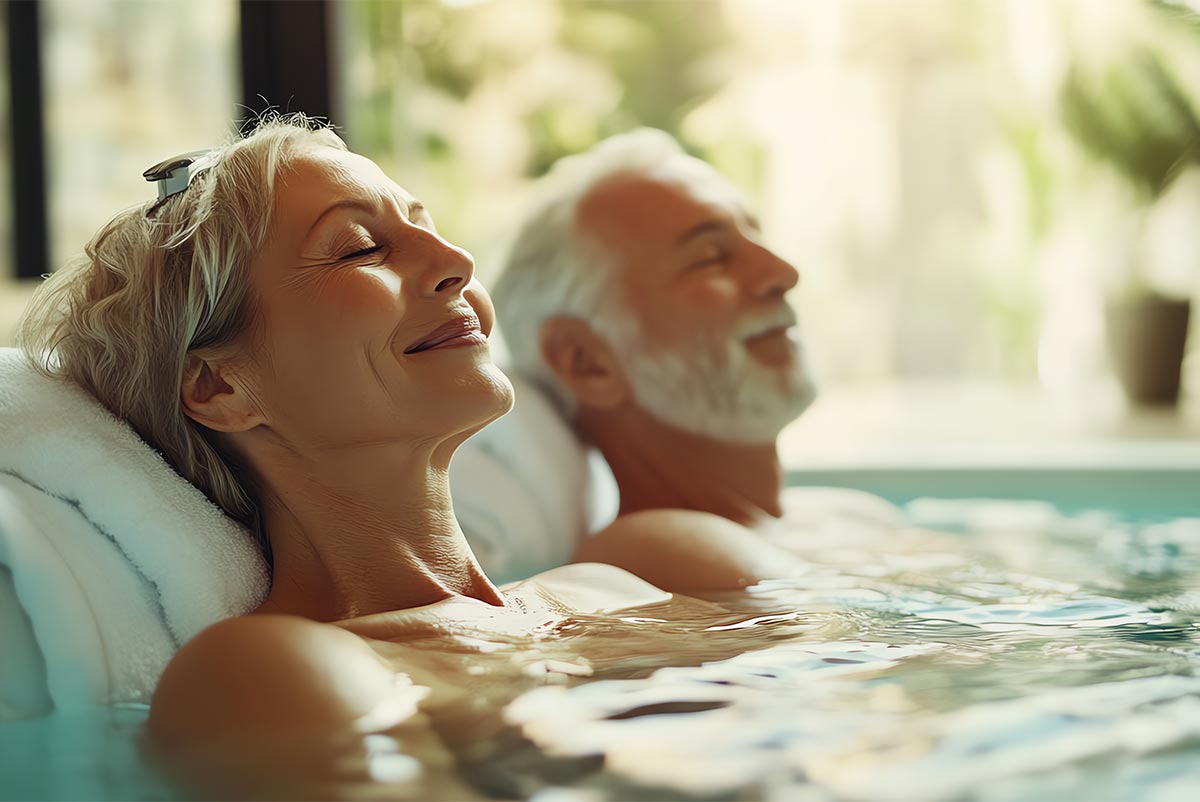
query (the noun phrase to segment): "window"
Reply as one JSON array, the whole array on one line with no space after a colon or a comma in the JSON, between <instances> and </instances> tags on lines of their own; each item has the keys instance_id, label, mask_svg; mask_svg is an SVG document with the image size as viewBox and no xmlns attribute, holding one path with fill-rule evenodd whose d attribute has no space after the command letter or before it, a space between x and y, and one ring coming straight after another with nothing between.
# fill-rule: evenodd
<instances>
[{"instance_id":1,"label":"window","mask_svg":"<svg viewBox=\"0 0 1200 802\"><path fill-rule=\"evenodd\" d=\"M0 206L0 346L12 344L17 319L39 277L77 255L96 230L120 209L143 202L157 191L140 176L145 168L169 156L222 141L246 117L269 106L301 108L328 116L328 56L323 48L327 3L322 0L298 0L286 3L222 0L197 3L174 0L33 0L5 3L0 18L0 43L8 69L0 88L0 181L5 187Z\"/></svg>"},{"instance_id":2,"label":"window","mask_svg":"<svg viewBox=\"0 0 1200 802\"><path fill-rule=\"evenodd\" d=\"M1186 106L1200 108L1200 63L1196 15L1182 2L1054 0L1042 3L936 0L899 4L885 0L805 3L770 0L377 0L262 2L251 0L46 0L7 4L6 23L20 22L10 84L14 108L45 112L14 119L13 159L0 147L0 165L23 190L20 208L0 206L0 223L31 256L0 272L31 276L64 262L115 210L148 197L140 170L163 157L221 139L237 120L268 105L330 116L350 143L427 201L447 236L474 252L484 282L494 278L499 252L532 181L558 158L640 124L664 128L756 198L768 242L800 268L804 283L795 299L825 385L944 379L1052 384L1073 372L1093 374L1103 363L1102 301L1106 289L1131 277L1180 296L1197 291L1200 261L1173 254L1174 274L1143 270L1123 221L1148 219L1152 203L1130 191L1102 138L1080 136L1063 114L1070 76L1090 72L1102 99L1109 85L1095 76L1147 53L1175 78ZM1180 119L1178 104L1153 107L1158 88L1138 85L1138 120ZM40 45L40 87L15 67ZM1192 175L1178 187L1200 187L1198 159L1189 157ZM1187 198L1173 201L1176 220L1191 220ZM39 14L41 35L29 37L29 16ZM46 210L46 235L38 234L37 208Z\"/></svg>"},{"instance_id":3,"label":"window","mask_svg":"<svg viewBox=\"0 0 1200 802\"><path fill-rule=\"evenodd\" d=\"M1142 214L1136 202L1114 190L1106 159L1082 146L1063 123L1060 96L1068 70L1102 55L1115 64L1142 45L1170 64L1190 92L1200 89L1194 53L1199 39L1175 3L930 0L915 4L873 0L815 3L738 0L671 2L559 0L422 1L365 0L337 5L346 131L354 146L428 200L445 233L474 251L484 282L493 277L500 246L530 181L560 155L585 149L608 134L642 124L665 128L757 198L768 241L800 268L805 282L795 298L826 385L911 380L964 380L1032 383L1052 372L1081 369L1102 358L1102 336L1073 317L1085 301L1098 316L1104 276L1095 252L1062 245L1065 230ZM1064 327L1077 365L1054 367Z\"/></svg>"},{"instance_id":4,"label":"window","mask_svg":"<svg viewBox=\"0 0 1200 802\"><path fill-rule=\"evenodd\" d=\"M11 131L9 86L7 82L0 81L0 187L7 187L11 185L12 175L10 130ZM0 277L4 277L7 268L14 263L11 192L0 191L0 244ZM0 15L0 64L9 65L8 36L8 15Z\"/></svg>"},{"instance_id":5,"label":"window","mask_svg":"<svg viewBox=\"0 0 1200 802\"><path fill-rule=\"evenodd\" d=\"M233 0L208 0L198 3L151 0L42 0L42 40L50 267L57 267L79 252L95 231L120 209L143 202L157 191L140 175L148 166L171 156L222 141L229 133L238 98L237 7Z\"/></svg>"}]
</instances>

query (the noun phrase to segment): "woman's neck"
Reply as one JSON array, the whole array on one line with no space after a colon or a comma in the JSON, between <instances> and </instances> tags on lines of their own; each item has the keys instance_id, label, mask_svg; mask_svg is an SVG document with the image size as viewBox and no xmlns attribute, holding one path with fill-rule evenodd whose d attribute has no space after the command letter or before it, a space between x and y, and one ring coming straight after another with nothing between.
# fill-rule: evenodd
<instances>
[{"instance_id":1,"label":"woman's neck","mask_svg":"<svg viewBox=\"0 0 1200 802\"><path fill-rule=\"evenodd\" d=\"M411 454L397 455L393 449L366 447L322 455L320 460L305 459L292 451L269 466L258 465L268 487L280 489L263 495L263 521L274 555L272 590L259 612L291 613L322 621L337 621L380 612L417 607L454 597L469 597L500 606L504 598L479 567L453 514L445 464L435 465L430 455Z\"/></svg>"}]
</instances>

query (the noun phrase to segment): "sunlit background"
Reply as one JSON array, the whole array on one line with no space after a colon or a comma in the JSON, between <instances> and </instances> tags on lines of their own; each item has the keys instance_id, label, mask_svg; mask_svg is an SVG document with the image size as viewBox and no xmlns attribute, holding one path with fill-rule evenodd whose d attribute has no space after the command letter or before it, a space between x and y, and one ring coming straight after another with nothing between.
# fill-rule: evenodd
<instances>
[{"instance_id":1,"label":"sunlit background","mask_svg":"<svg viewBox=\"0 0 1200 802\"><path fill-rule=\"evenodd\" d=\"M494 277L499 253L533 180L561 156L583 150L608 135L646 124L667 130L745 189L758 206L768 242L800 268L804 280L794 298L824 398L789 434L797 460L868 448L876 438L1008 442L1082 436L1199 441L1200 359L1184 360L1181 402L1140 409L1121 389L1122 358L1143 372L1171 372L1170 336L1183 303L1200 293L1200 16L1186 3L1103 0L846 0L831 3L782 0L348 0L329 4L337 124L352 148L376 160L429 206L443 234L474 252L484 283ZM61 265L113 213L152 194L140 171L162 158L217 142L244 116L239 60L239 3L230 0L42 0L41 22L49 261ZM6 344L33 282L9 277L0 285L0 343ZM0 180L9 181L11 112L0 103ZM0 201L0 237L11 244L13 197ZM16 276L11 250L2 250L0 276ZM290 98L265 99L286 108Z\"/></svg>"}]
</instances>

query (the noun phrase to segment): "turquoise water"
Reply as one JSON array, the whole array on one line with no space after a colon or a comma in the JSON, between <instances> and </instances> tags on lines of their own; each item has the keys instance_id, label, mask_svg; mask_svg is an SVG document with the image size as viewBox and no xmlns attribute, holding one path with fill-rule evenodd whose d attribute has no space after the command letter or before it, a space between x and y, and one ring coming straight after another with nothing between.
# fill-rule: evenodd
<instances>
[{"instance_id":1,"label":"turquoise water","mask_svg":"<svg viewBox=\"0 0 1200 802\"><path fill-rule=\"evenodd\" d=\"M828 615L841 624L840 638L824 640L816 630L752 653L699 667L661 670L647 678L532 691L506 711L541 748L562 755L604 754L607 774L651 792L700 797L856 800L996 799L1195 800L1200 792L1200 518L1143 524L1100 512L1063 516L1047 503L924 501L909 504L910 518L957 530L952 538L908 530L885 544L866 534L807 545L811 566L805 576L763 583L749 593L721 597L726 608L757 614L746 626L779 628L783 611Z\"/></svg>"},{"instance_id":2,"label":"turquoise water","mask_svg":"<svg viewBox=\"0 0 1200 802\"><path fill-rule=\"evenodd\" d=\"M59 713L33 720L0 723L0 800L77 800L82 799L135 800L175 799L178 795L167 778L140 754L140 737L146 714L145 706L123 706L69 714Z\"/></svg>"},{"instance_id":3,"label":"turquoise water","mask_svg":"<svg viewBox=\"0 0 1200 802\"><path fill-rule=\"evenodd\" d=\"M280 746L287 759L268 771L267 786L284 796L342 796L358 798L531 797L540 802L601 799L956 800L1191 800L1200 798L1200 517L1146 520L1104 512L1062 512L1046 503L924 501L908 504L909 526L899 528L847 521L778 535L804 559L796 575L709 599L720 607L662 604L622 613L618 621L581 617L557 633L554 643L505 643L463 663L485 683L458 706L416 723L315 747L303 759L306 766L331 756L319 784L297 782L300 746ZM163 777L137 749L143 710L127 708L0 725L0 794L6 799L153 799L211 797L212 791ZM486 684L489 667L504 663L521 668L557 666L524 683Z\"/></svg>"},{"instance_id":4,"label":"turquoise water","mask_svg":"<svg viewBox=\"0 0 1200 802\"><path fill-rule=\"evenodd\" d=\"M873 493L897 504L906 504L916 499L932 495L945 499L1025 499L1051 503L1060 511L1073 514L1102 510L1115 516L1146 520L1165 520L1182 517L1200 517L1200 480L1195 468L1043 467L965 467L801 470L791 470L788 474L788 485L807 487L845 487Z\"/></svg>"}]
</instances>

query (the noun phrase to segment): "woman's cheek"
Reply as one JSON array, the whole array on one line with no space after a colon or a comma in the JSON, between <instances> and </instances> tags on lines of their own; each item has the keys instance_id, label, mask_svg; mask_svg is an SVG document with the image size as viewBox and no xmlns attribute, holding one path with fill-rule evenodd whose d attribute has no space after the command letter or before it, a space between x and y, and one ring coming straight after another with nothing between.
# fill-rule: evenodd
<instances>
[{"instance_id":1,"label":"woman's cheek","mask_svg":"<svg viewBox=\"0 0 1200 802\"><path fill-rule=\"evenodd\" d=\"M320 325L323 317L340 331L358 331L368 333L383 325L392 328L404 314L401 278L394 271L372 268L355 268L330 277L308 309L308 325Z\"/></svg>"}]
</instances>

